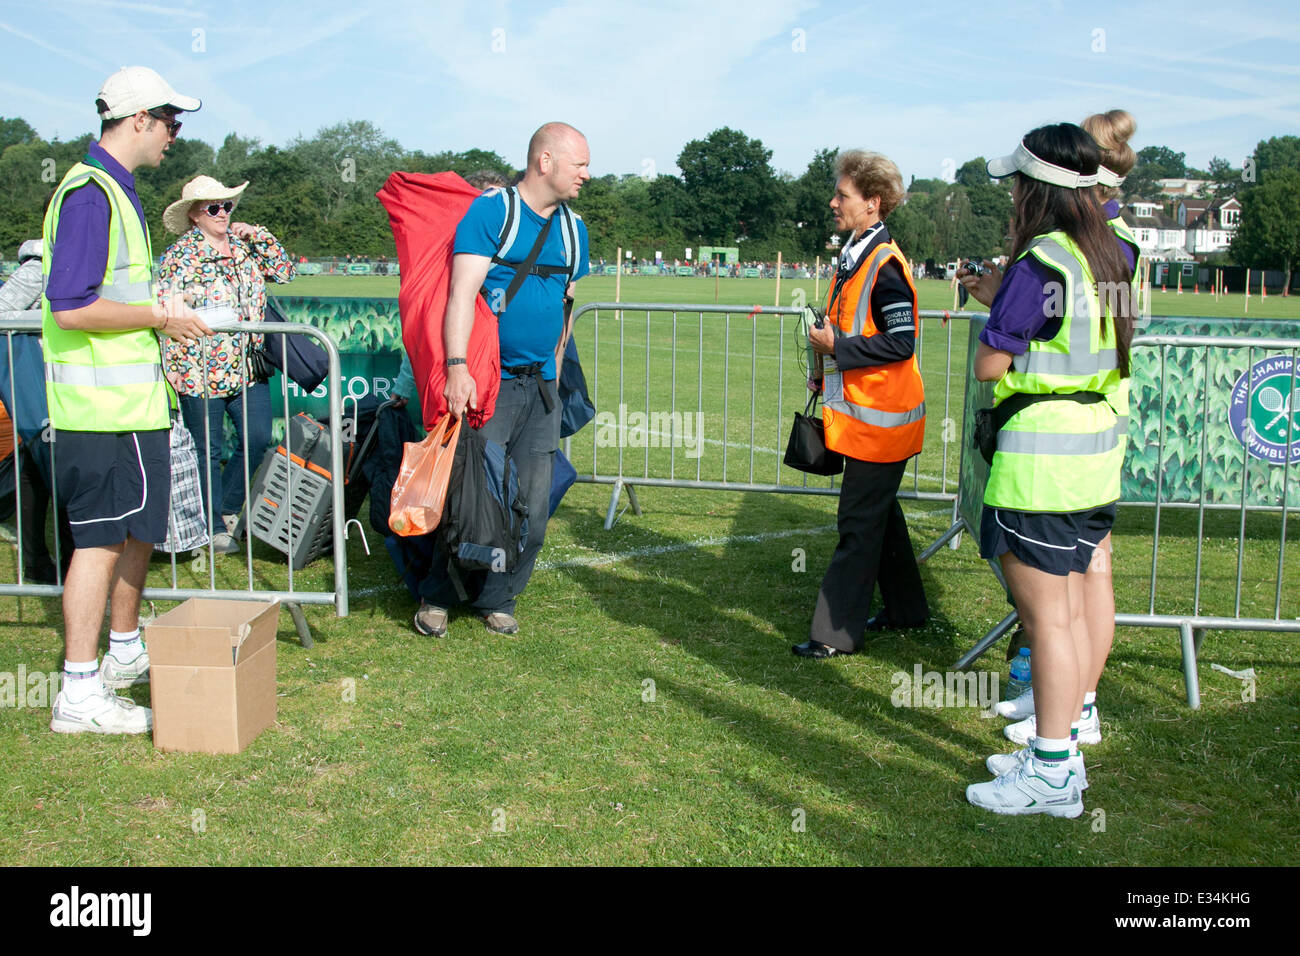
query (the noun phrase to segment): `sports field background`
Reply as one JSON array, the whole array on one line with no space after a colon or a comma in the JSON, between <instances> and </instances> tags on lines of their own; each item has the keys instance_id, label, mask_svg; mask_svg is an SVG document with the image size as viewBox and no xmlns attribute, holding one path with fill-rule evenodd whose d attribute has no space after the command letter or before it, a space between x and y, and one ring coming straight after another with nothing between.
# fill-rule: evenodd
<instances>
[{"instance_id":1,"label":"sports field background","mask_svg":"<svg viewBox=\"0 0 1300 956\"><path fill-rule=\"evenodd\" d=\"M1079 821L999 818L965 804L964 786L985 778L984 757L1011 747L977 708L915 709L891 705L894 673L945 669L1007 611L1002 594L968 538L921 569L935 617L925 630L876 636L856 657L824 662L796 660L788 647L804 639L818 585L834 544L835 498L641 488L642 516L625 513L612 531L602 529L609 487L578 484L552 520L541 564L519 606L520 636L493 637L471 616L454 616L449 637L436 641L413 633L414 601L398 582L379 535L349 544L352 615L307 609L318 644L301 649L286 612L279 623L279 722L238 757L162 754L146 739L59 737L48 731L49 708L0 708L0 862L31 864L703 863L1285 865L1297 862L1300 761L1300 680L1294 636L1211 631L1201 652L1202 710L1185 707L1176 632L1122 628L1098 699L1105 741L1086 751L1091 786ZM56 601L1 599L0 672L57 670L62 662L61 616ZM1146 610L1153 524L1150 509L1123 508L1115 533L1116 590L1121 610ZM1243 612L1271 616L1281 516L1255 515L1247 520ZM1194 514L1162 516L1159 611L1188 604L1196 541ZM601 313L598 407L614 408L616 369L605 349L622 335L626 359L651 366L657 388L670 373L664 351L644 349L644 329ZM1224 515L1207 521L1202 603L1232 606L1237 557L1237 519ZM626 301L713 302L713 279L624 279ZM294 295L396 295L396 279L304 277L290 287ZM1156 313L1237 316L1242 300L1156 293ZM904 502L918 551L949 525L950 508L942 503ZM721 280L720 301L771 305L772 280ZM261 588L284 585L283 559L257 544L253 571ZM1284 607L1295 608L1300 519L1286 525L1289 558ZM748 374L751 329L740 316L723 345ZM1290 299L1251 299L1250 316L1297 317ZM1241 682L1211 669L1210 662L1258 673L1255 701L1244 701ZM612 276L579 282L580 302L613 299ZM747 445L748 417L717 431L707 416L705 435ZM240 556L218 558L217 578L237 587L246 573ZM330 587L330 564L322 559L295 576L304 585ZM951 305L946 283L922 283L922 308ZM746 480L749 453L728 445L728 479ZM1000 645L977 665L1006 676ZM0 551L0 576L13 581L13 549ZM775 416L770 421L763 447L782 448ZM591 432L574 439L575 456L591 453ZM208 571L185 565L178 573L206 583ZM160 585L171 569L159 560L150 573ZM698 381L699 368L685 366L678 383Z\"/></svg>"}]
</instances>

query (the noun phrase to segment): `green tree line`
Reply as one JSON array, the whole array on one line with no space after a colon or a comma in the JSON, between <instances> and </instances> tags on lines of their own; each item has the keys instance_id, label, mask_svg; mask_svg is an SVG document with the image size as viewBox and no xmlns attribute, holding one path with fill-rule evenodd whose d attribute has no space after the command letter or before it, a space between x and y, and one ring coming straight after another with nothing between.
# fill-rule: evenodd
<instances>
[{"instance_id":1,"label":"green tree line","mask_svg":"<svg viewBox=\"0 0 1300 956\"><path fill-rule=\"evenodd\" d=\"M184 135L173 144L160 168L137 170L137 187L158 252L170 241L160 223L164 208L179 197L183 184L200 172L231 185L250 180L238 216L268 226L295 255L395 255L386 215L374 194L393 170L470 173L487 170L512 179L519 172L497 153L478 149L432 153L408 150L367 121L352 120L319 130L312 138L298 137L281 148L231 133L218 148ZM619 246L645 259L660 251L671 260L703 245L740 247L742 259L772 261L780 250L788 261L826 255L834 227L828 203L834 189L835 146L820 148L798 176L771 167L772 150L740 131L724 127L685 144L676 160L680 175L608 174L589 181L573 204L588 225L592 257L612 259ZM1145 147L1125 185L1126 196L1154 198L1160 177L1207 178L1207 196L1240 196L1244 216L1231 253L1243 266L1291 269L1300 247L1300 137L1286 136L1263 141L1239 169L1216 156L1206 172L1187 167L1184 155L1163 146ZM1005 252L1012 211L1009 182L989 179L982 156L958 166L953 181L912 178L907 200L886 220L892 234L913 261L993 256ZM24 118L0 119L0 188L6 199L0 221L0 251L9 254L24 239L39 236L45 206L63 173L84 155L91 133L68 141L45 142Z\"/></svg>"}]
</instances>

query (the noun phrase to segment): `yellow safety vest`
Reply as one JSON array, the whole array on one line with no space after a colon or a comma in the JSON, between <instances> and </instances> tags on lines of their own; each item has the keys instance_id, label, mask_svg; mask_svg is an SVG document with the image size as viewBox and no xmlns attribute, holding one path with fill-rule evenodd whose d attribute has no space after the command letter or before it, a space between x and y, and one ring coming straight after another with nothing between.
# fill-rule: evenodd
<instances>
[{"instance_id":1,"label":"yellow safety vest","mask_svg":"<svg viewBox=\"0 0 1300 956\"><path fill-rule=\"evenodd\" d=\"M42 328L49 418L55 429L101 432L122 432L169 428L174 395L163 373L161 344L153 329L101 332L59 328L47 297L42 295ZM129 305L153 305L152 255L149 237L125 191L104 169L80 162L69 169L51 200L44 221L43 275L48 284L62 203L71 191L92 184L103 190L109 201L108 257L103 282L94 290L100 298Z\"/></svg>"},{"instance_id":2,"label":"yellow safety vest","mask_svg":"<svg viewBox=\"0 0 1300 956\"><path fill-rule=\"evenodd\" d=\"M1069 236L1058 231L1036 237L1022 255L1032 255L1064 278L1060 296L1047 302L1058 302L1063 313L1058 333L1049 341L1030 341L1027 353L1013 357L1012 366L994 386L995 406L1017 392L1031 394L1097 392L1105 396L1107 401L1085 405L1067 401L1041 402L1022 409L1001 429L984 500L986 505L1030 512L1072 512L1104 505L1118 500L1127 428L1128 380L1120 377L1112 322L1103 333L1097 285L1085 256Z\"/></svg>"}]
</instances>

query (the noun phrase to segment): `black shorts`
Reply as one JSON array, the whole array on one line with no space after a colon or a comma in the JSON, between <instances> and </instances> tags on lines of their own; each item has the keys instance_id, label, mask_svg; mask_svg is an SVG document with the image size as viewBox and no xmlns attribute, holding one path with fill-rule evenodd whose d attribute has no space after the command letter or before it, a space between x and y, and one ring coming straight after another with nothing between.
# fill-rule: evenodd
<instances>
[{"instance_id":1,"label":"black shorts","mask_svg":"<svg viewBox=\"0 0 1300 956\"><path fill-rule=\"evenodd\" d=\"M128 536L144 542L160 543L166 540L170 497L170 433L168 429L116 433L56 430L53 434L58 499L66 507L74 545L78 548L102 547L124 543Z\"/></svg>"},{"instance_id":2,"label":"black shorts","mask_svg":"<svg viewBox=\"0 0 1300 956\"><path fill-rule=\"evenodd\" d=\"M1114 523L1117 508L1112 504L1077 512L1057 513L1024 512L985 505L982 512L980 539L980 556L987 559L997 559L1008 551L1025 564L1054 575L1066 575L1072 572L1085 573L1097 546L1109 533Z\"/></svg>"}]
</instances>

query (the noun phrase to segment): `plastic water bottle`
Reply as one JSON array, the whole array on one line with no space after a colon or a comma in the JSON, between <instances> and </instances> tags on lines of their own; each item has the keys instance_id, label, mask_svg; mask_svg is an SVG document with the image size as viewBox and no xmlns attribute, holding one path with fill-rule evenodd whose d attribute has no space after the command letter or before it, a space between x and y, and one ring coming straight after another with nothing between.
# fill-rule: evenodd
<instances>
[{"instance_id":1,"label":"plastic water bottle","mask_svg":"<svg viewBox=\"0 0 1300 956\"><path fill-rule=\"evenodd\" d=\"M1030 647L1021 647L1017 655L1010 664L1010 670L1005 699L1014 700L1031 688Z\"/></svg>"}]
</instances>

